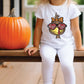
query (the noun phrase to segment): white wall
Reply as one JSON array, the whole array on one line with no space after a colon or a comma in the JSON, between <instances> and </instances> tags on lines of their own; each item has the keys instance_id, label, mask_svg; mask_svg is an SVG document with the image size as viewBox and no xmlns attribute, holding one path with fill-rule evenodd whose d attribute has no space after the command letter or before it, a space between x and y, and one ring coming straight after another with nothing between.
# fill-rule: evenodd
<instances>
[{"instance_id":1,"label":"white wall","mask_svg":"<svg viewBox=\"0 0 84 84\"><path fill-rule=\"evenodd\" d=\"M3 16L8 16L10 12L10 0L3 0Z\"/></svg>"},{"instance_id":2,"label":"white wall","mask_svg":"<svg viewBox=\"0 0 84 84\"><path fill-rule=\"evenodd\" d=\"M10 12L10 0L3 0L3 16L8 16ZM18 18L19 15L19 3L20 5L19 0L14 0L14 2L15 14ZM21 0L23 1L25 0Z\"/></svg>"}]
</instances>

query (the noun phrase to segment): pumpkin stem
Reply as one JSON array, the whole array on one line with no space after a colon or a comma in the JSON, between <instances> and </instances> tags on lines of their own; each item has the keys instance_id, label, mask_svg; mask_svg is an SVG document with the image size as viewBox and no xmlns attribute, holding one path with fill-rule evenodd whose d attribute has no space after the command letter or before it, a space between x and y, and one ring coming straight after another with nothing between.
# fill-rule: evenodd
<instances>
[{"instance_id":1,"label":"pumpkin stem","mask_svg":"<svg viewBox=\"0 0 84 84\"><path fill-rule=\"evenodd\" d=\"M16 17L14 13L15 8L11 8L13 9L11 10L9 15L7 16L10 17Z\"/></svg>"}]
</instances>

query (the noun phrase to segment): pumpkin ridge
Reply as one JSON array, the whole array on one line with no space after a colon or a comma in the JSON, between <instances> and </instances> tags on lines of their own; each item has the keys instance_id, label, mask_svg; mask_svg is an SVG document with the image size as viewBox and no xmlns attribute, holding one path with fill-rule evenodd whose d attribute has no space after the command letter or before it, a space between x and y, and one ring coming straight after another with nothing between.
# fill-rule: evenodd
<instances>
[{"instance_id":1,"label":"pumpkin ridge","mask_svg":"<svg viewBox=\"0 0 84 84\"><path fill-rule=\"evenodd\" d=\"M26 45L26 39L25 41L26 37L26 33L24 31L24 27L26 30L26 24L25 26L26 21L25 23L24 19L22 19L23 23L23 28L22 26L24 38L23 37L24 42L23 40L24 45L22 46Z\"/></svg>"},{"instance_id":2,"label":"pumpkin ridge","mask_svg":"<svg viewBox=\"0 0 84 84\"><path fill-rule=\"evenodd\" d=\"M2 43L3 39L2 36L3 38L3 34L2 30L3 32L3 27L5 20L3 17L1 23L0 27L1 31L0 29L1 32L0 33L1 43L0 44L3 45L3 41Z\"/></svg>"},{"instance_id":3,"label":"pumpkin ridge","mask_svg":"<svg viewBox=\"0 0 84 84\"><path fill-rule=\"evenodd\" d=\"M0 17L0 26L2 21L1 20L2 20L2 17ZM1 33L0 33L0 41L1 41ZM0 32L1 32L1 31ZM1 45L1 44L0 44Z\"/></svg>"},{"instance_id":4,"label":"pumpkin ridge","mask_svg":"<svg viewBox=\"0 0 84 84\"><path fill-rule=\"evenodd\" d=\"M31 35L31 29L29 28L30 26L28 22L23 18L26 24L27 26L28 24L28 29L27 27L25 28L29 31L25 31L28 33L29 38L27 39L26 37L27 41L27 46L29 43L29 42Z\"/></svg>"},{"instance_id":5,"label":"pumpkin ridge","mask_svg":"<svg viewBox=\"0 0 84 84\"><path fill-rule=\"evenodd\" d=\"M18 19L16 19L15 29L16 33L16 37L15 38L17 39L16 44L18 48L18 42L20 42L19 40L18 31L19 31L18 27L19 29L18 24Z\"/></svg>"},{"instance_id":6,"label":"pumpkin ridge","mask_svg":"<svg viewBox=\"0 0 84 84\"><path fill-rule=\"evenodd\" d=\"M18 41L20 42L18 46L19 48L21 44L21 34L20 36L21 25L19 21L19 19L17 19L17 21L18 25L17 23L18 30L18 34L17 32L18 36Z\"/></svg>"},{"instance_id":7,"label":"pumpkin ridge","mask_svg":"<svg viewBox=\"0 0 84 84\"><path fill-rule=\"evenodd\" d=\"M20 27L20 41L21 39L20 44L22 44L22 25L24 24L21 23L21 19L19 19Z\"/></svg>"},{"instance_id":8,"label":"pumpkin ridge","mask_svg":"<svg viewBox=\"0 0 84 84\"><path fill-rule=\"evenodd\" d=\"M15 33L14 28L14 18L12 18L12 23L10 24L12 24L11 28L12 26L11 30L12 29L11 33L12 32L11 36L12 34L11 40L12 38L11 43L12 41L11 46L13 49L14 45L14 39L15 41L14 36L14 31Z\"/></svg>"},{"instance_id":9,"label":"pumpkin ridge","mask_svg":"<svg viewBox=\"0 0 84 84\"><path fill-rule=\"evenodd\" d=\"M7 19L7 23L6 21L5 28L6 33L5 37L6 35L5 41L6 39L6 43L8 46L8 41L7 43L8 39L7 37L9 36L7 36L8 32L8 17ZM5 49L7 47L6 45Z\"/></svg>"},{"instance_id":10,"label":"pumpkin ridge","mask_svg":"<svg viewBox=\"0 0 84 84\"><path fill-rule=\"evenodd\" d=\"M9 49L11 45L12 48L11 43L12 45L11 37L12 39L12 35L11 28L12 30L12 26L11 22L12 24L11 19L13 18L8 18L8 39L7 37L8 41L8 47Z\"/></svg>"},{"instance_id":11,"label":"pumpkin ridge","mask_svg":"<svg viewBox=\"0 0 84 84\"><path fill-rule=\"evenodd\" d=\"M26 44L25 45L28 45L29 44L29 40L30 38L27 39L27 35L26 35L26 40L25 41L27 41L25 42ZM31 32L31 31L28 31L27 27L26 27L26 33L28 33L28 36L30 36L30 33L29 32ZM27 25L29 26L29 24L27 23L27 21L25 21L25 19L24 20L26 24ZM26 42L27 42L27 43Z\"/></svg>"}]
</instances>

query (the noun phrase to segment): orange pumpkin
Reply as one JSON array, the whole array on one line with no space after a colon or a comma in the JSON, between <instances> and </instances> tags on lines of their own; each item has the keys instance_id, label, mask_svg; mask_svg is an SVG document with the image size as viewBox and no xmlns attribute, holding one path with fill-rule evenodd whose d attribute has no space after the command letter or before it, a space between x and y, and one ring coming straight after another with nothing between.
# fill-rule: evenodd
<instances>
[{"instance_id":1,"label":"orange pumpkin","mask_svg":"<svg viewBox=\"0 0 84 84\"><path fill-rule=\"evenodd\" d=\"M19 49L24 48L29 44L31 33L30 27L27 21L22 17L14 17L10 16L12 17L0 17L0 48L3 49Z\"/></svg>"}]
</instances>

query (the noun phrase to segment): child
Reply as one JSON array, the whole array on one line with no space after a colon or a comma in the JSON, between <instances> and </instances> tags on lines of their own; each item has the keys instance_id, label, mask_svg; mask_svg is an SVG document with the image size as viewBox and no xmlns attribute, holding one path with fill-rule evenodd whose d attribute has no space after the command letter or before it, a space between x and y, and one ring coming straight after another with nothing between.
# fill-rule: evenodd
<instances>
[{"instance_id":1,"label":"child","mask_svg":"<svg viewBox=\"0 0 84 84\"><path fill-rule=\"evenodd\" d=\"M78 9L76 5L71 2L71 0L40 0L40 4L35 14L35 15L37 18L36 26L35 28L34 35L34 39L33 46L35 47L27 48L26 47L25 52L28 51L28 54L31 55L38 51L39 49L39 42L40 44L40 53L42 60L42 68L43 84L52 84L52 80L53 80L52 76L53 70L53 65L55 61L55 57L57 53L61 64L61 65L64 77L65 83L66 84L76 84L76 80L75 75L73 64L74 54L74 49L77 50L84 50L84 47L82 47L81 40L81 36L79 26L79 16L81 13Z\"/></svg>"}]
</instances>

